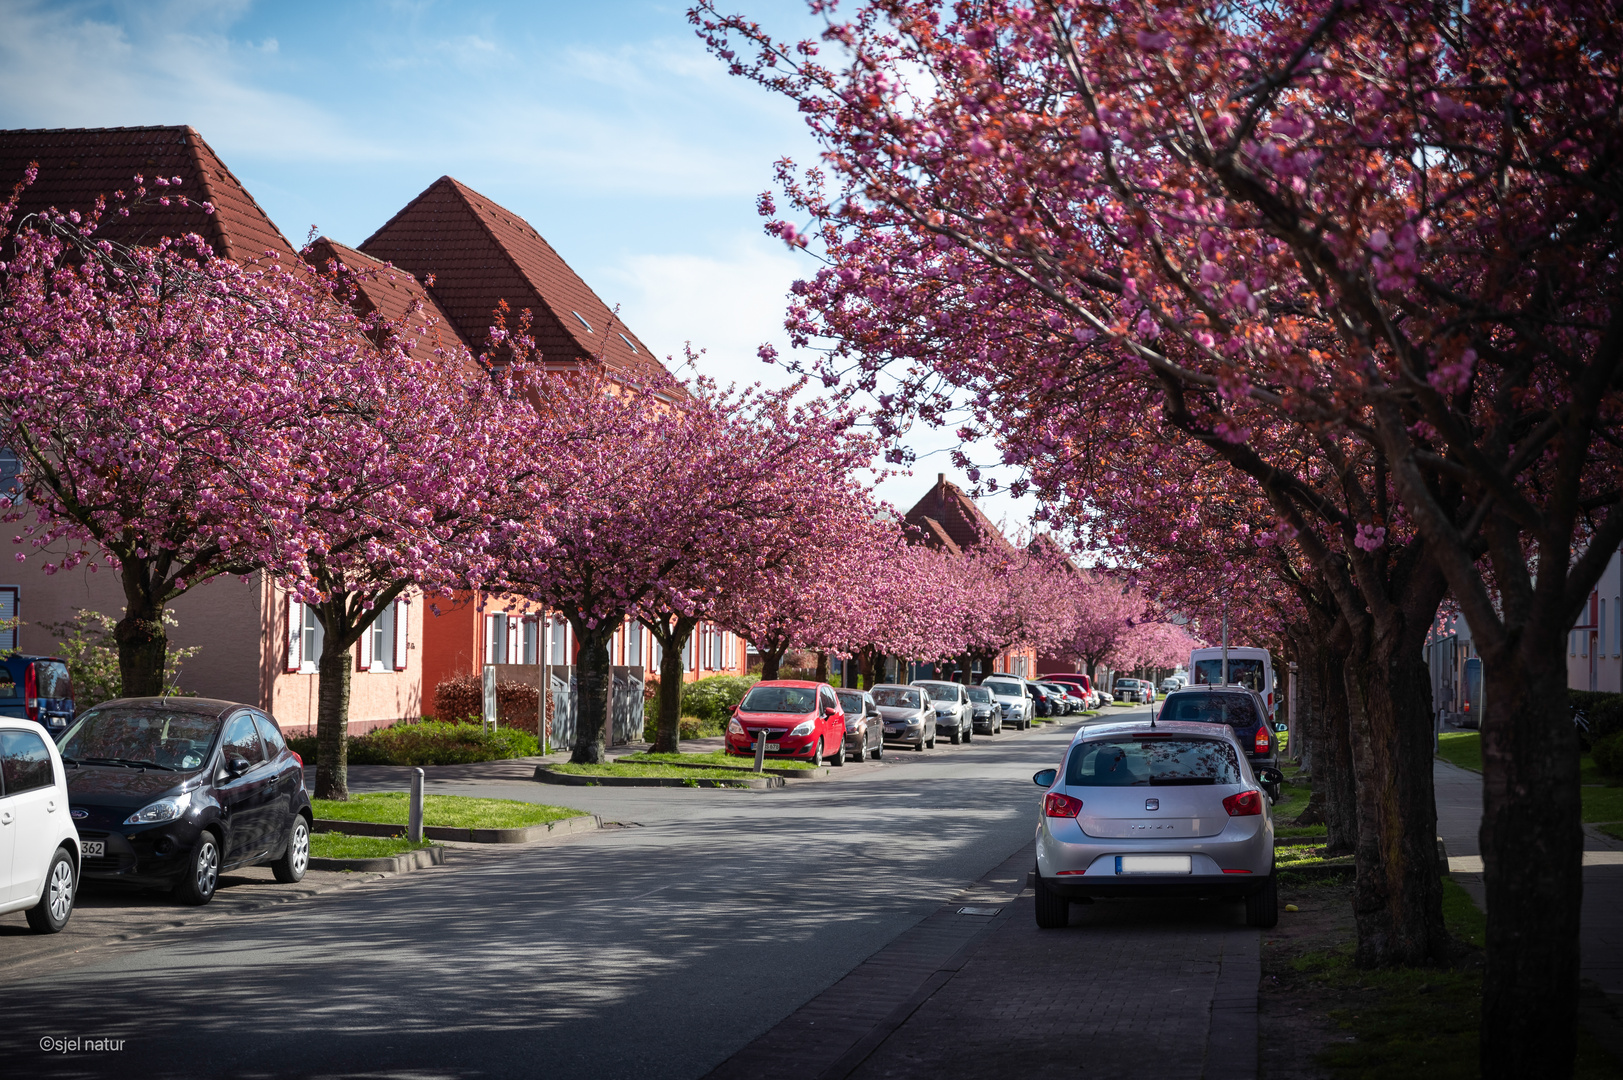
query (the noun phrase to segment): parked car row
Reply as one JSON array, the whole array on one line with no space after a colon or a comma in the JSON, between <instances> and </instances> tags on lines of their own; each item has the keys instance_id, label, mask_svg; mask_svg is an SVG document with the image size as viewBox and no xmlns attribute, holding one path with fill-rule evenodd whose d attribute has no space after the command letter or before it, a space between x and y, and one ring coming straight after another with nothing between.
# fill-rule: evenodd
<instances>
[{"instance_id":1,"label":"parked car row","mask_svg":"<svg viewBox=\"0 0 1623 1080\"><path fill-rule=\"evenodd\" d=\"M764 736L764 755L841 766L848 760L882 759L886 745L908 746L918 751L933 748L939 736L955 745L971 742L976 734L997 735L1007 726L1024 731L1039 718L1068 716L1097 705L1100 696L1085 676L1067 674L1037 681L996 673L977 686L926 678L906 684L878 684L866 689L833 688L829 684L803 680L778 680L758 682L745 694L729 722L725 741L728 754L751 756Z\"/></svg>"},{"instance_id":2,"label":"parked car row","mask_svg":"<svg viewBox=\"0 0 1623 1080\"><path fill-rule=\"evenodd\" d=\"M302 759L288 747L275 721L262 711L237 703L201 698L135 698L104 702L75 717L52 739L48 723L0 715L0 913L25 909L35 931L54 932L67 925L81 880L104 879L170 887L182 903L205 904L212 899L221 873L248 865L270 865L278 882L298 882L308 869L311 808L304 784Z\"/></svg>"}]
</instances>

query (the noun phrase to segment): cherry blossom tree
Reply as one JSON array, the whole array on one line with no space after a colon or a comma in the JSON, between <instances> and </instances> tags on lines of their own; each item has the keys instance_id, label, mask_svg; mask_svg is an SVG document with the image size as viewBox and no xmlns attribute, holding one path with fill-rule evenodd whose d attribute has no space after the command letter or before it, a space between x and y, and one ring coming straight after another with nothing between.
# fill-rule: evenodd
<instances>
[{"instance_id":1,"label":"cherry blossom tree","mask_svg":"<svg viewBox=\"0 0 1623 1080\"><path fill-rule=\"evenodd\" d=\"M824 198L820 177L784 176L789 196L825 228L814 234L837 267L806 289L807 305L853 354L915 357L931 337L926 373L1026 391L1073 386L1138 380L1165 418L1259 481L1354 625L1353 679L1375 688L1357 701L1385 769L1417 758L1413 648L1446 587L1485 636L1492 705L1484 722L1489 953L1482 1034L1485 1076L1545 1069L1570 1070L1580 885L1574 738L1561 710L1565 633L1623 534L1611 441L1619 311L1609 253L1616 208L1616 81L1608 66L1623 33L1604 5L1298 3L1217 9L1190 3L964 7L943 19L935 3L876 3L828 30L851 59L837 72L817 64L815 43L779 48L746 20L709 18L705 31L735 68L793 96L828 147L840 190ZM1443 943L1425 856L1407 837L1382 884L1386 926L1360 921L1360 960L1373 963L1432 958ZM1307 466L1263 454L1258 437L1315 443ZM1043 454L1058 432L1055 424L1017 440L1016 461ZM923 412L944 412L945 396L914 384ZM737 39L765 46L757 62L738 58ZM1337 499L1328 502L1311 469L1328 473ZM799 243L805 234L783 222L777 233ZM1405 802L1424 785L1399 784Z\"/></svg>"},{"instance_id":2,"label":"cherry blossom tree","mask_svg":"<svg viewBox=\"0 0 1623 1080\"><path fill-rule=\"evenodd\" d=\"M322 414L369 343L349 336L330 299L282 266L246 267L216 257L197 235L132 248L97 236L104 203L90 216L52 211L15 221L21 185L0 210L0 439L19 456L22 502L14 503L5 517L24 524L17 541L41 550L61 541L67 553L44 564L47 574L83 565L118 575L127 603L115 629L124 694L161 694L167 644L162 614L176 597L222 574L298 572L316 543L303 519L298 447L315 414ZM113 213L124 214L135 202L179 200L178 179L136 177L132 192L114 199Z\"/></svg>"}]
</instances>

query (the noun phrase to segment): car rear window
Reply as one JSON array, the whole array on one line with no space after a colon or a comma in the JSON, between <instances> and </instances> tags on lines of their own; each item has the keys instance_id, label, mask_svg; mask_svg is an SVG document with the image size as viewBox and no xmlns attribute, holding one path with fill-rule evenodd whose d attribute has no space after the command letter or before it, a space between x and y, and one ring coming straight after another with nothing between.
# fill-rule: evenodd
<instances>
[{"instance_id":1,"label":"car rear window","mask_svg":"<svg viewBox=\"0 0 1623 1080\"><path fill-rule=\"evenodd\" d=\"M39 697L43 699L66 699L72 697L71 681L66 664L59 661L43 661L35 661L35 670Z\"/></svg>"},{"instance_id":2,"label":"car rear window","mask_svg":"<svg viewBox=\"0 0 1623 1080\"><path fill-rule=\"evenodd\" d=\"M8 668L0 665L0 699L17 698L20 692L16 682Z\"/></svg>"},{"instance_id":3,"label":"car rear window","mask_svg":"<svg viewBox=\"0 0 1623 1080\"><path fill-rule=\"evenodd\" d=\"M890 707L916 708L921 706L923 701L921 692L916 690L884 689L875 689L873 693L874 700L879 706Z\"/></svg>"},{"instance_id":4,"label":"car rear window","mask_svg":"<svg viewBox=\"0 0 1623 1080\"><path fill-rule=\"evenodd\" d=\"M1266 693L1273 688L1264 686L1265 672L1262 660L1230 657L1228 661L1228 683L1242 686L1260 693ZM1195 683L1220 684L1222 680L1222 658L1200 660L1195 666L1193 674Z\"/></svg>"},{"instance_id":5,"label":"car rear window","mask_svg":"<svg viewBox=\"0 0 1623 1080\"><path fill-rule=\"evenodd\" d=\"M970 701L978 703L989 703L992 699L992 695L990 691L984 687L968 687L967 691Z\"/></svg>"},{"instance_id":6,"label":"car rear window","mask_svg":"<svg viewBox=\"0 0 1623 1080\"><path fill-rule=\"evenodd\" d=\"M864 708L863 696L859 693L847 692L837 692L837 696L842 706L842 710L848 713L855 713L860 714Z\"/></svg>"},{"instance_id":7,"label":"car rear window","mask_svg":"<svg viewBox=\"0 0 1623 1080\"><path fill-rule=\"evenodd\" d=\"M1125 736L1080 743L1072 751L1066 774L1066 785L1099 787L1132 786L1232 785L1241 783L1241 776L1232 745L1214 739Z\"/></svg>"},{"instance_id":8,"label":"car rear window","mask_svg":"<svg viewBox=\"0 0 1623 1080\"><path fill-rule=\"evenodd\" d=\"M1169 696L1161 714L1164 719L1193 722L1224 723L1235 729L1247 729L1257 726L1259 719L1254 703L1241 693L1179 693Z\"/></svg>"},{"instance_id":9,"label":"car rear window","mask_svg":"<svg viewBox=\"0 0 1623 1080\"><path fill-rule=\"evenodd\" d=\"M1019 686L1015 684L1002 682L987 682L982 684L994 694L1009 696L1022 696L1022 692Z\"/></svg>"},{"instance_id":10,"label":"car rear window","mask_svg":"<svg viewBox=\"0 0 1623 1080\"><path fill-rule=\"evenodd\" d=\"M816 699L816 692L813 688L770 686L756 686L751 688L741 703L743 711L786 713L807 713L813 711Z\"/></svg>"}]
</instances>

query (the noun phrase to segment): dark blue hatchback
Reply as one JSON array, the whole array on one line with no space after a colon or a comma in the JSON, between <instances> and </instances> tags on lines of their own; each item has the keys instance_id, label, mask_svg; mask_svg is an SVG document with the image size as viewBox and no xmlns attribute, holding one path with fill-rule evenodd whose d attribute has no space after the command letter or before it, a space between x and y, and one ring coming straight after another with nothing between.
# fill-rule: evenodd
<instances>
[{"instance_id":1,"label":"dark blue hatchback","mask_svg":"<svg viewBox=\"0 0 1623 1080\"><path fill-rule=\"evenodd\" d=\"M23 655L13 653L0 657L0 714L35 721L55 734L65 729L75 715L72 683L66 663L60 658Z\"/></svg>"}]
</instances>

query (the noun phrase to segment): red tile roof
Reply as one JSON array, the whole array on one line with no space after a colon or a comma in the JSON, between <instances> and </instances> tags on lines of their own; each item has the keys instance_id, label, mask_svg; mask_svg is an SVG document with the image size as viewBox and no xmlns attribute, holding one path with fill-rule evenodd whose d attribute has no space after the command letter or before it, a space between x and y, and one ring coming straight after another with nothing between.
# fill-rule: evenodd
<instances>
[{"instance_id":1,"label":"red tile roof","mask_svg":"<svg viewBox=\"0 0 1623 1080\"><path fill-rule=\"evenodd\" d=\"M0 131L0 184L6 194L23 177L30 162L39 162L38 180L24 193L19 211L24 215L54 206L61 211L92 209L98 196L135 188L135 175L145 176L149 192L173 191L195 201L209 201L216 209L212 215L195 206L150 204L134 209L127 219L109 213L102 235L126 243L152 242L159 237L198 232L219 254L240 262L258 261L268 249L289 265L299 265L293 247L195 129L188 126L66 129L17 129ZM156 188L151 181L157 176L182 178L179 188Z\"/></svg>"},{"instance_id":2,"label":"red tile roof","mask_svg":"<svg viewBox=\"0 0 1623 1080\"><path fill-rule=\"evenodd\" d=\"M323 236L311 245L305 257L312 265L325 269L329 261L335 261L355 274L358 306L364 316L376 311L393 324L403 326L409 331L410 348L414 355L427 358L438 349L450 350L466 343L434 298L415 277L408 272Z\"/></svg>"},{"instance_id":3,"label":"red tile roof","mask_svg":"<svg viewBox=\"0 0 1623 1080\"><path fill-rule=\"evenodd\" d=\"M482 348L498 304L504 300L513 313L508 325L515 326L518 313L527 309L533 315L532 334L548 365L574 366L600 357L610 369L634 377L663 371L659 360L525 220L447 175L434 182L359 247L362 252L405 268L423 280L434 276L429 289L467 342Z\"/></svg>"},{"instance_id":4,"label":"red tile roof","mask_svg":"<svg viewBox=\"0 0 1623 1080\"><path fill-rule=\"evenodd\" d=\"M925 531L928 537L940 528L960 549L968 550L989 545L994 549L1012 555L1016 550L977 506L961 489L947 481L944 474L939 474L937 484L906 513L904 521Z\"/></svg>"}]
</instances>

